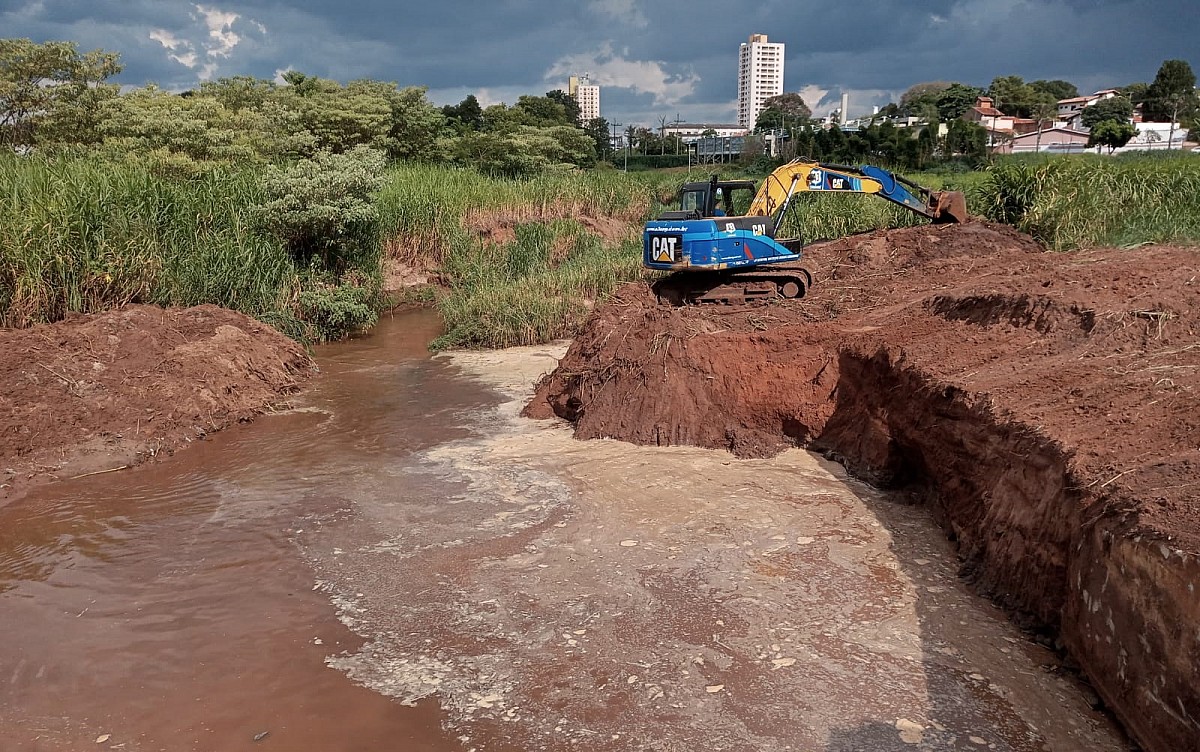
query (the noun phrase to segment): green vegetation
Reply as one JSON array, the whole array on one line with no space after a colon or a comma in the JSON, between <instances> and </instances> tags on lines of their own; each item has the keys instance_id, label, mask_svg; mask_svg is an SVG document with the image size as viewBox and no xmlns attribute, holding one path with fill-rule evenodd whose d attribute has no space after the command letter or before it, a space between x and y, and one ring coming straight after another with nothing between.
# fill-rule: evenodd
<instances>
[{"instance_id":1,"label":"green vegetation","mask_svg":"<svg viewBox=\"0 0 1200 752\"><path fill-rule=\"evenodd\" d=\"M299 338L320 339L341 336L348 317L325 312L348 295L374 304L379 294L378 245L373 206L328 206L335 227L353 228L341 236L333 232L322 235L317 254L306 256L307 245L293 245L310 228L304 215L290 216L273 211L279 186L246 169L216 167L188 180L165 178L149 166L110 162L100 157L22 157L0 154L0 326L22 326L57 320L69 313L102 311L130 302L185 306L212 303L254 315ZM324 179L338 185L340 172L360 173L372 165L369 154L345 155L346 165L321 165ZM304 160L277 173L275 180L294 186L314 165ZM343 286L353 287L323 304L322 297ZM358 313L355 323L374 322ZM322 314L306 318L305 311Z\"/></svg>"},{"instance_id":2,"label":"green vegetation","mask_svg":"<svg viewBox=\"0 0 1200 752\"><path fill-rule=\"evenodd\" d=\"M642 277L640 236L608 244L574 220L560 220L549 223L517 224L513 241L503 244L467 244L454 247L446 260L445 270L451 285L448 292L439 296L438 305L446 323L447 333L433 344L435 349L454 347L502 347L543 342L573 334L593 304L611 292L621 283Z\"/></svg>"},{"instance_id":3,"label":"green vegetation","mask_svg":"<svg viewBox=\"0 0 1200 752\"><path fill-rule=\"evenodd\" d=\"M438 347L488 347L530 344L571 334L593 303L612 291L619 283L641 277L640 226L653 207L675 193L678 178L603 171L572 174L548 173L526 180L491 179L471 170L408 165L395 168L377 199L390 257L409 264L434 264L446 289L434 296L446 322L447 334L434 344ZM587 225L608 227L610 237L604 238Z\"/></svg>"},{"instance_id":4,"label":"green vegetation","mask_svg":"<svg viewBox=\"0 0 1200 752\"><path fill-rule=\"evenodd\" d=\"M1125 246L1156 242L1200 244L1200 160L1191 155L1161 153L1151 156L1105 158L1093 156L1060 157L1051 159L1005 161L990 168L983 183L969 193L973 209L994 220L1009 224L1032 235L1052 250L1068 250L1098 245Z\"/></svg>"}]
</instances>

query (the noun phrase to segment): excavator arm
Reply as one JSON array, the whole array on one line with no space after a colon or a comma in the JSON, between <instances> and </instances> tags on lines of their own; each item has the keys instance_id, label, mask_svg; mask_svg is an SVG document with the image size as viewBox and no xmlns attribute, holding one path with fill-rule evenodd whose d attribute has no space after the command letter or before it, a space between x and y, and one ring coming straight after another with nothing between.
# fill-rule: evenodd
<instances>
[{"instance_id":1,"label":"excavator arm","mask_svg":"<svg viewBox=\"0 0 1200 752\"><path fill-rule=\"evenodd\" d=\"M777 217L777 226L794 195L801 192L845 192L874 194L928 218L935 223L962 223L968 218L964 195L960 192L934 192L890 172L874 166L854 167L796 159L778 168L767 177L759 189L748 211L749 216Z\"/></svg>"}]
</instances>

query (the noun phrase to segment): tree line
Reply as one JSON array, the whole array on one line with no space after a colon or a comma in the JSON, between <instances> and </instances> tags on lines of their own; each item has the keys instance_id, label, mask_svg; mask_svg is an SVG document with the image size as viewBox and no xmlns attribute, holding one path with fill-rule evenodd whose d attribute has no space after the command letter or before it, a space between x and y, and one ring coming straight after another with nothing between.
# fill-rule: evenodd
<instances>
[{"instance_id":1,"label":"tree line","mask_svg":"<svg viewBox=\"0 0 1200 752\"><path fill-rule=\"evenodd\" d=\"M757 120L756 132L785 130L789 135L788 154L806 155L824 161L852 161L873 160L898 167L921 168L938 159L978 159L987 155L988 135L985 129L962 119L982 95L991 98L996 108L1008 115L1036 120L1040 129L1056 120L1058 101L1080 96L1076 85L1064 80L1037 80L1028 82L1016 75L996 77L986 89L958 82L938 81L918 83L906 90L897 102L886 105L855 133L846 134L838 128L817 128L810 109L799 94L789 93L768 99ZM1089 146L1106 146L1111 150L1126 144L1137 132L1131 121L1136 107L1148 122L1180 122L1183 128L1195 128L1200 109L1195 76L1186 60L1163 61L1152 83L1133 83L1120 88L1118 95L1083 109L1082 125L1090 130ZM911 118L919 128L895 127L894 121ZM935 135L941 122L948 126L944 136Z\"/></svg>"},{"instance_id":2,"label":"tree line","mask_svg":"<svg viewBox=\"0 0 1200 752\"><path fill-rule=\"evenodd\" d=\"M222 78L176 94L151 84L124 92L110 80L123 70L118 53L97 50L82 54L72 42L35 43L27 39L0 39L0 145L20 152L96 151L118 158L141 159L185 171L216 162L254 164L310 158L321 153L344 153L362 145L385 153L390 159L468 164L497 175L521 176L549 169L591 167L609 146L606 122L580 123L578 106L570 95L556 89L543 96L523 96L513 105L480 106L473 94L457 105L439 108L428 100L425 88L371 80L356 80L346 84L296 71L284 72L281 82L245 76Z\"/></svg>"}]
</instances>

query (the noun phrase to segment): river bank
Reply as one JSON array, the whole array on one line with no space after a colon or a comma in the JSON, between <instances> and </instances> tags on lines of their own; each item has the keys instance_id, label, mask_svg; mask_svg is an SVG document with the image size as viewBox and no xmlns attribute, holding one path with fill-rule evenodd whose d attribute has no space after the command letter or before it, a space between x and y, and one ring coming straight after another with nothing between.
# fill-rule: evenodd
<instances>
[{"instance_id":1,"label":"river bank","mask_svg":"<svg viewBox=\"0 0 1200 752\"><path fill-rule=\"evenodd\" d=\"M58 323L0 332L0 503L39 483L124 468L167 454L223 428L285 403L315 372L315 365L303 347L270 327L244 315L209 305L183 309L131 304L106 313L74 316Z\"/></svg>"},{"instance_id":2,"label":"river bank","mask_svg":"<svg viewBox=\"0 0 1200 752\"><path fill-rule=\"evenodd\" d=\"M1200 294L1196 251L1163 246L1050 254L1007 226L973 224L880 232L812 246L807 251L818 282L804 301L754 308L665 308L642 286L629 286L596 314L527 409L533 415L556 414L573 422L579 438L612 437L643 444L716 446L742 456L768 456L790 446L812 447L844 462L858 476L901 491L926 505L956 545L967 578L1027 626L1041 630L1077 660L1107 703L1148 751L1193 748L1200 737L1196 716L1200 658L1192 627L1200 622L1193 590L1200 568L1200 509L1196 504L1200 400Z\"/></svg>"}]
</instances>

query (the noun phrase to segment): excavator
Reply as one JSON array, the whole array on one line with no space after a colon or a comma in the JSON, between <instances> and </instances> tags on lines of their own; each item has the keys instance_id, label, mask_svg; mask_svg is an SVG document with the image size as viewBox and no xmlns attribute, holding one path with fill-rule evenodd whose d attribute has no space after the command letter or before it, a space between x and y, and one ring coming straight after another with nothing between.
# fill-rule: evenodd
<instances>
[{"instance_id":1,"label":"excavator","mask_svg":"<svg viewBox=\"0 0 1200 752\"><path fill-rule=\"evenodd\" d=\"M719 181L716 175L710 181L685 183L679 193L678 206L646 224L643 236L643 264L647 269L674 272L654 283L654 290L660 302L676 305L711 303L741 304L757 300L803 297L812 284L812 274L802 266L804 239L775 237L797 194L807 192L870 193L902 206L937 223L964 223L968 218L965 197L961 192L934 192L886 170L872 166L856 167L796 159L774 170L756 190L753 181ZM736 214L735 207L743 206L751 195L745 214Z\"/></svg>"}]
</instances>

